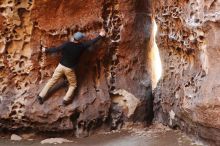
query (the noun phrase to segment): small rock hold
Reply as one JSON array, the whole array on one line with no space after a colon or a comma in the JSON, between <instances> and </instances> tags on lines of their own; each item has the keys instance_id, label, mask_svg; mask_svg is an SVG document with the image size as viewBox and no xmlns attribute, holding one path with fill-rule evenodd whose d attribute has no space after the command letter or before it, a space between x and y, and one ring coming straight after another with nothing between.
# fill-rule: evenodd
<instances>
[{"instance_id":1,"label":"small rock hold","mask_svg":"<svg viewBox=\"0 0 220 146\"><path fill-rule=\"evenodd\" d=\"M44 144L58 144L67 143L74 142L63 138L50 138L48 139L43 140L39 143Z\"/></svg>"},{"instance_id":2,"label":"small rock hold","mask_svg":"<svg viewBox=\"0 0 220 146\"><path fill-rule=\"evenodd\" d=\"M14 141L18 141L22 140L22 137L19 136L15 134L12 134L11 136L11 140Z\"/></svg>"}]
</instances>

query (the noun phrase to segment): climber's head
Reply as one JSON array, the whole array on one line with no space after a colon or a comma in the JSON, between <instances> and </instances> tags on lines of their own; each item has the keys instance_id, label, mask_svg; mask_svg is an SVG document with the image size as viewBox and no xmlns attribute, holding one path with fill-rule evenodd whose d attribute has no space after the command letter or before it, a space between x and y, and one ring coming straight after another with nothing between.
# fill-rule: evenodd
<instances>
[{"instance_id":1,"label":"climber's head","mask_svg":"<svg viewBox=\"0 0 220 146\"><path fill-rule=\"evenodd\" d=\"M74 34L71 39L71 41L75 42L79 42L84 39L82 38L85 38L85 34L84 34L81 32L78 32L74 33Z\"/></svg>"}]
</instances>

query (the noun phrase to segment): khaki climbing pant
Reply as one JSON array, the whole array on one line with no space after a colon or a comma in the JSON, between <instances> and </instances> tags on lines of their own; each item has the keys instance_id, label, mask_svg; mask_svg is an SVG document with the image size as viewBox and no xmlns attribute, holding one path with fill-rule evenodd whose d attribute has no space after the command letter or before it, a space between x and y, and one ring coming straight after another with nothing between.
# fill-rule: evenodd
<instances>
[{"instance_id":1,"label":"khaki climbing pant","mask_svg":"<svg viewBox=\"0 0 220 146\"><path fill-rule=\"evenodd\" d=\"M53 75L51 79L48 82L40 93L39 96L43 98L47 95L49 89L64 75L66 76L69 83L69 87L67 92L65 96L64 95L64 100L69 101L67 100L71 100L72 95L74 91L77 86L77 82L75 73L74 69L69 68L64 66L61 64L59 64L55 70Z\"/></svg>"}]
</instances>

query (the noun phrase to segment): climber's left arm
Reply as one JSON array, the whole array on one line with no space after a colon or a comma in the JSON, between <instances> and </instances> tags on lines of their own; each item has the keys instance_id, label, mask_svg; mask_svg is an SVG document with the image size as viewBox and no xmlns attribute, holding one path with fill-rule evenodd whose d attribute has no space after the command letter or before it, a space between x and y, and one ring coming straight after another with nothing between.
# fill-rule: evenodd
<instances>
[{"instance_id":1,"label":"climber's left arm","mask_svg":"<svg viewBox=\"0 0 220 146\"><path fill-rule=\"evenodd\" d=\"M102 40L102 36L98 35L100 36L98 36L95 38L84 43L83 42L84 47L90 51L94 49L91 47L91 46L98 42L101 38Z\"/></svg>"},{"instance_id":2,"label":"climber's left arm","mask_svg":"<svg viewBox=\"0 0 220 146\"><path fill-rule=\"evenodd\" d=\"M94 50L93 49L93 47L90 47L100 40L105 36L105 31L103 30L105 29L101 30L100 34L98 34L100 35L95 38L84 43L84 47L90 51Z\"/></svg>"}]
</instances>

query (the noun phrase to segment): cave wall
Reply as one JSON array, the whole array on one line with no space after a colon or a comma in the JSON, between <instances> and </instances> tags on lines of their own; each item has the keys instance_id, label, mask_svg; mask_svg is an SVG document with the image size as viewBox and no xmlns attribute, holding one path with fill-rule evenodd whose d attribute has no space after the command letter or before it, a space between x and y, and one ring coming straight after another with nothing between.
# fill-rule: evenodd
<instances>
[{"instance_id":1,"label":"cave wall","mask_svg":"<svg viewBox=\"0 0 220 146\"><path fill-rule=\"evenodd\" d=\"M156 119L172 127L179 127L183 130L189 133L192 133L198 137L206 140L209 142L219 145L220 141L220 87L219 89L220 80L219 76L220 70L219 66L220 62L219 44L218 43L220 38L218 33L220 29L219 24L220 17L219 13L220 7L220 0L182 0L178 1L172 0L164 1L160 0L158 1L154 1L154 16L158 27L157 42L160 52L161 60L162 62L163 74L154 92L155 99L154 102L155 107L154 108Z\"/></svg>"},{"instance_id":2,"label":"cave wall","mask_svg":"<svg viewBox=\"0 0 220 146\"><path fill-rule=\"evenodd\" d=\"M0 111L0 128L12 130L29 128L44 131L56 131L71 130L75 131L78 136L88 135L90 131L103 123L107 123L110 128L120 128L124 122L145 121L152 119L151 110L151 89L149 73L146 67L146 55L147 45L150 35L151 18L148 14L150 13L149 5L149 1L141 0L132 1L106 0L86 0L82 1L78 0L63 1L46 0L42 1L36 0L0 0L0 71ZM62 107L62 100L67 88L67 84L65 79L60 80L49 98L40 106L36 100L36 96L40 91L48 80L52 75L55 68L59 62L60 54L56 54L46 55L40 52L42 47L55 47L66 41L72 36L74 32L79 31L85 32L89 39L95 37L103 26L107 33L106 38L95 46L96 49L92 52L83 54L81 61L77 68L78 87L74 97L73 103L66 107Z\"/></svg>"}]
</instances>

